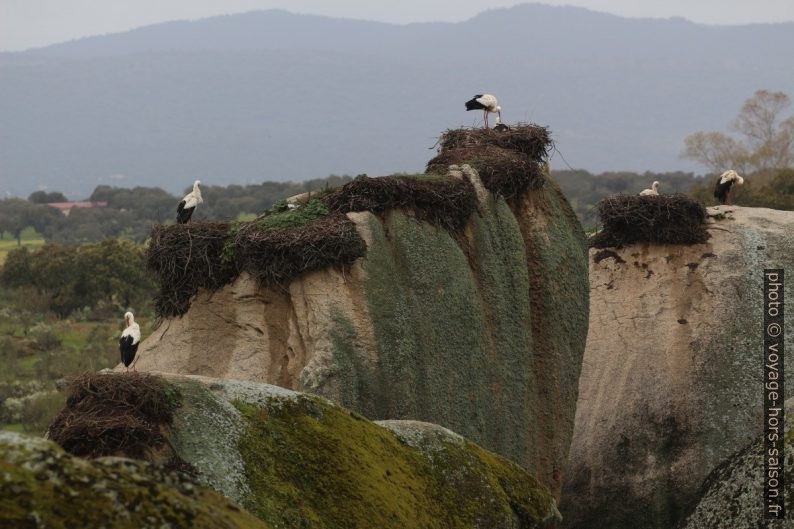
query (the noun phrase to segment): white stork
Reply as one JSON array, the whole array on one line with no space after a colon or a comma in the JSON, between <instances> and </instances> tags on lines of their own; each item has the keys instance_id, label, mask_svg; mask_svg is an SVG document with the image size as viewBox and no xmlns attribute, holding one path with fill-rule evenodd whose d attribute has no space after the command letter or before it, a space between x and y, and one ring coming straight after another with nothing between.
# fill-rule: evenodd
<instances>
[{"instance_id":1,"label":"white stork","mask_svg":"<svg viewBox=\"0 0 794 529\"><path fill-rule=\"evenodd\" d=\"M496 124L494 128L494 130L498 132L502 132L509 131L510 127L502 122L500 117L498 115L496 119Z\"/></svg>"},{"instance_id":2,"label":"white stork","mask_svg":"<svg viewBox=\"0 0 794 529\"><path fill-rule=\"evenodd\" d=\"M124 316L126 327L122 333L119 342L119 347L121 356L121 360L128 372L131 364L133 364L141 337L139 324L134 321L134 317L132 312L126 312Z\"/></svg>"},{"instance_id":3,"label":"white stork","mask_svg":"<svg viewBox=\"0 0 794 529\"><path fill-rule=\"evenodd\" d=\"M651 188L649 189L645 189L639 193L641 197L642 196L654 196L659 195L658 189L660 185L660 181L654 181Z\"/></svg>"},{"instance_id":4,"label":"white stork","mask_svg":"<svg viewBox=\"0 0 794 529\"><path fill-rule=\"evenodd\" d=\"M501 108L498 104L497 98L490 94L479 94L474 96L471 100L467 101L465 105L467 111L476 110L484 110L484 128L489 129L488 116L489 113L497 113L499 118L498 123L501 123Z\"/></svg>"},{"instance_id":5,"label":"white stork","mask_svg":"<svg viewBox=\"0 0 794 529\"><path fill-rule=\"evenodd\" d=\"M717 181L714 192L714 196L724 205L732 205L731 200L731 189L734 183L741 186L744 182L744 179L734 170L727 170L721 175Z\"/></svg>"},{"instance_id":6,"label":"white stork","mask_svg":"<svg viewBox=\"0 0 794 529\"><path fill-rule=\"evenodd\" d=\"M193 185L193 190L185 196L179 204L177 210L177 224L184 224L189 222L194 211L197 205L202 203L203 200L199 186L200 186L200 181L196 180Z\"/></svg>"}]
</instances>

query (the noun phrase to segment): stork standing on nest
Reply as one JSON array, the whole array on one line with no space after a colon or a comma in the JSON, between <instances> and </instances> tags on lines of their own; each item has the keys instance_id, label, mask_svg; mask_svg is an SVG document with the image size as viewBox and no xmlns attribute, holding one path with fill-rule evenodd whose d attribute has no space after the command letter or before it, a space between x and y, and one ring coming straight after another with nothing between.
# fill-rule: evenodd
<instances>
[{"instance_id":1,"label":"stork standing on nest","mask_svg":"<svg viewBox=\"0 0 794 529\"><path fill-rule=\"evenodd\" d=\"M121 356L121 360L128 372L131 364L134 364L136 354L141 337L139 324L134 321L134 317L132 312L127 312L124 316L126 326L120 337L119 346Z\"/></svg>"},{"instance_id":2,"label":"stork standing on nest","mask_svg":"<svg viewBox=\"0 0 794 529\"><path fill-rule=\"evenodd\" d=\"M741 185L744 183L744 179L734 170L727 170L717 180L714 192L714 197L718 199L723 205L732 205L731 200L731 191L733 184Z\"/></svg>"},{"instance_id":3,"label":"stork standing on nest","mask_svg":"<svg viewBox=\"0 0 794 529\"><path fill-rule=\"evenodd\" d=\"M658 189L660 185L660 181L654 181L651 188L649 189L645 189L639 193L641 197L642 196L655 196L659 195Z\"/></svg>"},{"instance_id":4,"label":"stork standing on nest","mask_svg":"<svg viewBox=\"0 0 794 529\"><path fill-rule=\"evenodd\" d=\"M200 181L196 180L193 185L193 190L185 196L179 204L177 210L177 223L182 224L189 223L193 213L198 205L202 203L203 201L200 188Z\"/></svg>"},{"instance_id":5,"label":"stork standing on nest","mask_svg":"<svg viewBox=\"0 0 794 529\"><path fill-rule=\"evenodd\" d=\"M498 113L498 119L497 123L501 123L501 108L498 104L497 98L490 94L479 94L465 103L466 111L477 110L484 110L484 128L488 130L489 126L488 117L489 113Z\"/></svg>"}]
</instances>

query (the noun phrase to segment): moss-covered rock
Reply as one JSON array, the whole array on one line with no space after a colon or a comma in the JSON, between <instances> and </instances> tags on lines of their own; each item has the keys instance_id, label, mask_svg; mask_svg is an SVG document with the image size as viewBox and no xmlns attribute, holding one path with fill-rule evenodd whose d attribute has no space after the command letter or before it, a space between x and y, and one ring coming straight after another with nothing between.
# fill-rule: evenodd
<instances>
[{"instance_id":1,"label":"moss-covered rock","mask_svg":"<svg viewBox=\"0 0 794 529\"><path fill-rule=\"evenodd\" d=\"M183 475L165 471L155 465L121 458L104 458L88 461L69 455L52 442L8 432L0 432L0 527L19 529L124 528L137 529L160 528L253 529L270 527L216 492L197 485Z\"/></svg>"},{"instance_id":2,"label":"moss-covered rock","mask_svg":"<svg viewBox=\"0 0 794 529\"><path fill-rule=\"evenodd\" d=\"M575 215L546 168L533 162L543 174L517 196L490 192L470 166L452 166L441 182L467 181L476 196L476 212L467 207L463 223L427 222L427 211L408 207L392 209L378 206L378 195L368 196L372 209L347 213L368 249L348 270L323 269L298 276L285 288L265 288L244 273L232 284L214 292L200 291L183 317L166 320L140 347L138 369L267 382L324 396L374 420L409 419L438 423L524 466L559 495L572 431L578 380L588 323L587 241Z\"/></svg>"},{"instance_id":3,"label":"moss-covered rock","mask_svg":"<svg viewBox=\"0 0 794 529\"><path fill-rule=\"evenodd\" d=\"M679 526L683 529L756 529L764 518L764 451L763 442L759 440L733 454L715 469L705 481L701 491L701 499L688 519ZM764 527L768 529L791 529L794 525L794 516L791 509L794 504L794 427L789 420L786 424L784 459L785 488L784 493L787 515L785 519L767 521ZM794 399L789 399L786 403L786 416L794 415Z\"/></svg>"},{"instance_id":4,"label":"moss-covered rock","mask_svg":"<svg viewBox=\"0 0 794 529\"><path fill-rule=\"evenodd\" d=\"M177 413L169 436L180 457L197 468L200 481L223 492L273 527L300 528L372 528L395 527L439 528L531 528L547 526L560 517L550 491L519 465L490 452L446 429L425 423L390 421L378 424L321 398L265 384L198 377L171 378L185 398Z\"/></svg>"}]
</instances>

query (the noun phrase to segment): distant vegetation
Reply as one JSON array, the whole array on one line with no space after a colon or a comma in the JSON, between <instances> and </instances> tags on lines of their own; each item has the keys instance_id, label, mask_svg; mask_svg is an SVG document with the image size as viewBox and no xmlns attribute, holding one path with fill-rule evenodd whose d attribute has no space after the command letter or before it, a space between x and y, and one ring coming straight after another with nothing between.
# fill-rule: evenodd
<instances>
[{"instance_id":1,"label":"distant vegetation","mask_svg":"<svg viewBox=\"0 0 794 529\"><path fill-rule=\"evenodd\" d=\"M107 238L119 238L141 243L145 241L153 225L173 222L176 214L176 207L181 197L172 195L159 188L136 187L131 189L106 186L98 186L88 198L89 201L107 202L107 207L84 209L73 208L66 217L57 209L47 206L44 201L66 201L60 192L45 193L41 192L33 193L28 200L13 198L0 201L0 233L15 240L21 246L23 230L32 228L46 241L70 246L91 242L97 242ZM206 186L202 188L204 203L197 210L192 220L235 220L264 212L277 201L293 195L343 184L352 178L347 176L330 176L323 179L315 179L299 183L287 182L266 182L256 185Z\"/></svg>"},{"instance_id":2,"label":"distant vegetation","mask_svg":"<svg viewBox=\"0 0 794 529\"><path fill-rule=\"evenodd\" d=\"M7 199L0 201L0 265L6 253L16 244L40 246L45 241L71 246L111 238L119 238L141 243L145 241L153 225L172 223L179 198L159 188L119 188L102 185L96 188L87 200L107 203L107 208L73 209L67 217L58 211L39 202L44 198L64 198L59 192L44 193L36 192L27 200ZM654 180L661 181L661 193L685 192L711 206L716 203L712 196L715 174L699 177L687 172L641 173L617 171L594 174L584 170L555 170L551 175L557 180L586 230L595 227L597 220L593 207L599 200L618 193L636 193L650 186ZM204 202L198 209L193 220L250 220L284 198L307 191L339 186L351 180L349 176L332 176L300 183L284 182L265 182L257 185L203 186ZM743 175L748 177L745 185L736 189L734 197L738 204L779 209L794 209L794 193L791 189L792 169Z\"/></svg>"},{"instance_id":3,"label":"distant vegetation","mask_svg":"<svg viewBox=\"0 0 794 529\"><path fill-rule=\"evenodd\" d=\"M133 242L115 239L107 239L101 242L85 244L77 247L67 247L56 244L49 244L31 252L26 246L10 251L1 270L2 285L6 288L29 290L32 297L40 298L42 304L39 308L65 318L77 311L86 311L95 317L118 315L130 307L142 308L148 305L154 291L154 286L145 268L142 248Z\"/></svg>"},{"instance_id":4,"label":"distant vegetation","mask_svg":"<svg viewBox=\"0 0 794 529\"><path fill-rule=\"evenodd\" d=\"M133 310L145 336L151 332L152 309L155 287L144 265L142 244L154 224L173 222L179 198L156 188L125 189L99 186L88 199L94 201L107 201L107 208L72 209L67 217L45 203L63 202L67 199L59 192L35 192L27 199L5 199L0 203L0 330L0 427L42 434L55 413L63 407L63 396L55 390L56 381L64 377L115 366L118 362L118 336L122 326L121 316L125 310ZM197 212L195 219L235 219L255 216L285 197L346 182L350 177L332 177L300 183L264 183L259 185L204 188L205 203Z\"/></svg>"}]
</instances>

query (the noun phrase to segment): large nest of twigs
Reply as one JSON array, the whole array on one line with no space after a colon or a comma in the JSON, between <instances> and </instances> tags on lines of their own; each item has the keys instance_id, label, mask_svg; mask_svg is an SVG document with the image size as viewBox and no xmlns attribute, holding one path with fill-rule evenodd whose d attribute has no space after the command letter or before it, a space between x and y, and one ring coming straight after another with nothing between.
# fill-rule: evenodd
<instances>
[{"instance_id":1,"label":"large nest of twigs","mask_svg":"<svg viewBox=\"0 0 794 529\"><path fill-rule=\"evenodd\" d=\"M657 195L659 196L617 195L602 200L596 206L603 228L591 240L591 246L596 248L617 247L640 242L664 244L696 244L705 242L709 236L705 228L706 211L702 204L684 194Z\"/></svg>"},{"instance_id":2,"label":"large nest of twigs","mask_svg":"<svg viewBox=\"0 0 794 529\"><path fill-rule=\"evenodd\" d=\"M358 234L354 223L342 214L331 214L303 226L275 229L262 229L255 223L249 223L240 228L231 241L237 270L247 272L263 284L274 285L282 285L306 272L329 267L347 267L366 253L366 245Z\"/></svg>"},{"instance_id":3,"label":"large nest of twigs","mask_svg":"<svg viewBox=\"0 0 794 529\"><path fill-rule=\"evenodd\" d=\"M354 211L368 211L379 213L390 209L401 208L412 210L418 219L427 221L452 231L462 229L477 206L476 192L468 181L451 178L426 176L393 176L374 178L362 176L329 193L322 199L332 211L343 213Z\"/></svg>"},{"instance_id":4,"label":"large nest of twigs","mask_svg":"<svg viewBox=\"0 0 794 529\"><path fill-rule=\"evenodd\" d=\"M159 377L136 373L114 374L101 374L87 373L70 380L66 406L53 420L48 430L48 436L70 453L80 457L123 456L144 460L168 443L164 435L165 428L171 424L174 412L180 405L181 399L177 390Z\"/></svg>"},{"instance_id":5,"label":"large nest of twigs","mask_svg":"<svg viewBox=\"0 0 794 529\"><path fill-rule=\"evenodd\" d=\"M486 145L500 148L526 155L536 161L543 161L547 156L552 144L550 133L548 128L532 124L519 123L504 131L497 131L493 129L451 129L444 132L440 139L441 150L464 149L479 148Z\"/></svg>"},{"instance_id":6,"label":"large nest of twigs","mask_svg":"<svg viewBox=\"0 0 794 529\"><path fill-rule=\"evenodd\" d=\"M305 199L296 210L287 210L286 205L275 208L251 222L237 223L198 223L154 227L147 253L147 265L159 278L160 291L155 301L156 314L160 317L170 317L184 314L200 288L215 290L229 283L244 271L266 286L283 287L303 273L330 267L344 269L366 253L366 245L359 235L354 224L344 213L359 211L371 211L377 213L396 208L411 209L416 217L452 231L461 230L477 206L476 194L470 181L434 176L395 176L372 178L363 176L337 189Z\"/></svg>"},{"instance_id":7,"label":"large nest of twigs","mask_svg":"<svg viewBox=\"0 0 794 529\"><path fill-rule=\"evenodd\" d=\"M275 228L262 227L259 220L246 223L193 223L185 225L157 226L153 229L151 241L147 250L147 265L159 278L160 290L155 301L156 314L160 317L170 317L184 314L189 308L192 298L201 288L215 290L231 282L244 270L264 284L272 286L282 286L303 273L331 266L346 267L365 254L367 247L356 231L354 223L343 215L328 215L299 226Z\"/></svg>"},{"instance_id":8,"label":"large nest of twigs","mask_svg":"<svg viewBox=\"0 0 794 529\"><path fill-rule=\"evenodd\" d=\"M477 170L485 187L492 192L501 195L507 199L517 198L528 190L542 187L544 180L544 168L552 142L547 128L529 124L519 124L506 131L496 131L492 129L455 129L446 131L439 141L440 147L438 155L427 163L427 173L444 174L450 164L469 164Z\"/></svg>"},{"instance_id":9,"label":"large nest of twigs","mask_svg":"<svg viewBox=\"0 0 794 529\"><path fill-rule=\"evenodd\" d=\"M198 223L165 226L156 224L152 229L150 243L146 253L147 267L157 275L161 289L155 300L155 309L157 314L164 317L182 314L187 311L192 296L196 294L199 288L215 290L231 281L237 273L228 261L223 259L225 245L229 235L230 223L220 222L202 222Z\"/></svg>"}]
</instances>

